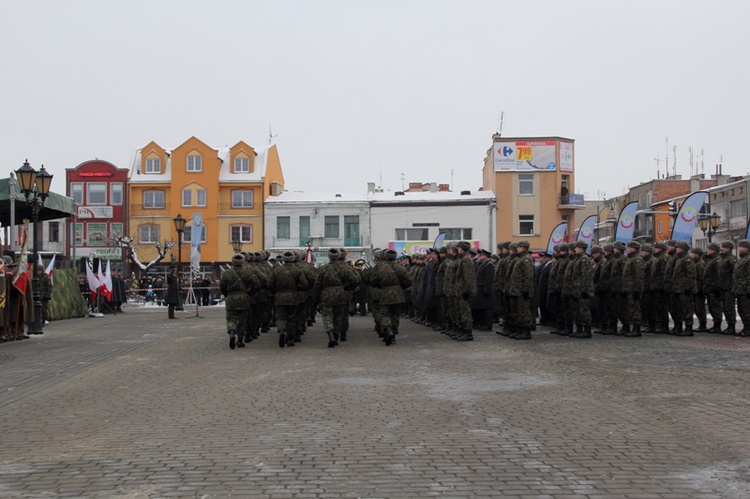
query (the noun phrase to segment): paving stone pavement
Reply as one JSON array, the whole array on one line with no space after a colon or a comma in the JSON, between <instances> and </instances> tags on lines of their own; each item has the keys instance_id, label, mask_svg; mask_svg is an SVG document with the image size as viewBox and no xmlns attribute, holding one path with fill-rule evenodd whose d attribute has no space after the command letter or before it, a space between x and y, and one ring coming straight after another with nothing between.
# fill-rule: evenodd
<instances>
[{"instance_id":1,"label":"paving stone pavement","mask_svg":"<svg viewBox=\"0 0 750 499\"><path fill-rule=\"evenodd\" d=\"M329 350L320 319L294 348L278 348L275 333L266 334L243 349L229 350L220 307L178 313L179 320L167 321L165 308L130 308L121 315L53 322L42 336L0 346L0 497L222 498L227 497L301 498L355 497L682 498L750 497L750 339L703 334L688 339L653 334L633 339L599 336L587 341L554 336L542 327L532 341L518 342L487 332L475 332L475 342L460 343L404 319L396 346L386 347L375 336L371 317L352 317L349 341Z\"/></svg>"}]
</instances>

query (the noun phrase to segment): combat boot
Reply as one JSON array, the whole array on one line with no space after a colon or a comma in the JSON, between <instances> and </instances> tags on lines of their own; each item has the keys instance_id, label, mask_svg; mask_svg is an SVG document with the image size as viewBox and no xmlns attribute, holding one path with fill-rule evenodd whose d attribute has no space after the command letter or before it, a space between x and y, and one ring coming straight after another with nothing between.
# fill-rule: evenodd
<instances>
[{"instance_id":1,"label":"combat boot","mask_svg":"<svg viewBox=\"0 0 750 499\"><path fill-rule=\"evenodd\" d=\"M463 334L457 337L456 340L461 342L466 341L473 341L473 334L471 330L465 330Z\"/></svg>"},{"instance_id":2,"label":"combat boot","mask_svg":"<svg viewBox=\"0 0 750 499\"><path fill-rule=\"evenodd\" d=\"M649 321L648 323L647 330L644 332L648 333L652 333L650 334L656 333L656 325L655 321Z\"/></svg>"},{"instance_id":3,"label":"combat boot","mask_svg":"<svg viewBox=\"0 0 750 499\"><path fill-rule=\"evenodd\" d=\"M709 332L706 322L700 322L699 325L698 329L695 330L695 332Z\"/></svg>"},{"instance_id":4,"label":"combat boot","mask_svg":"<svg viewBox=\"0 0 750 499\"><path fill-rule=\"evenodd\" d=\"M386 346L390 346L394 343L395 339L395 335L390 327L385 327L384 330L385 337L384 340Z\"/></svg>"},{"instance_id":5,"label":"combat boot","mask_svg":"<svg viewBox=\"0 0 750 499\"><path fill-rule=\"evenodd\" d=\"M729 335L733 335L736 334L736 330L735 325L734 323L730 323L725 330L722 331L721 334Z\"/></svg>"},{"instance_id":6,"label":"combat boot","mask_svg":"<svg viewBox=\"0 0 750 499\"><path fill-rule=\"evenodd\" d=\"M328 344L328 348L332 348L336 346L337 344L336 340L334 338L334 333L330 331L327 332L327 333L329 340Z\"/></svg>"},{"instance_id":7,"label":"combat boot","mask_svg":"<svg viewBox=\"0 0 750 499\"><path fill-rule=\"evenodd\" d=\"M722 330L721 329L721 323L719 322L715 322L712 327L708 332L711 333L720 334Z\"/></svg>"},{"instance_id":8,"label":"combat boot","mask_svg":"<svg viewBox=\"0 0 750 499\"><path fill-rule=\"evenodd\" d=\"M576 329L575 333L570 337L577 338L591 338L592 336L591 331L591 327L589 326L584 326L578 325L577 324Z\"/></svg>"},{"instance_id":9,"label":"combat boot","mask_svg":"<svg viewBox=\"0 0 750 499\"><path fill-rule=\"evenodd\" d=\"M279 330L278 335L278 344L280 348L282 348L287 345L286 344L286 334L284 330Z\"/></svg>"},{"instance_id":10,"label":"combat boot","mask_svg":"<svg viewBox=\"0 0 750 499\"><path fill-rule=\"evenodd\" d=\"M236 345L236 331L234 330L229 330L228 333L230 337L230 340L229 345L230 349L235 349Z\"/></svg>"},{"instance_id":11,"label":"combat boot","mask_svg":"<svg viewBox=\"0 0 750 499\"><path fill-rule=\"evenodd\" d=\"M743 325L743 329L740 331L739 336L742 337L750 337L750 325L746 326Z\"/></svg>"},{"instance_id":12,"label":"combat boot","mask_svg":"<svg viewBox=\"0 0 750 499\"><path fill-rule=\"evenodd\" d=\"M679 321L674 323L674 327L670 330L669 330L668 334L676 335L680 333L682 330L682 323L683 322Z\"/></svg>"},{"instance_id":13,"label":"combat boot","mask_svg":"<svg viewBox=\"0 0 750 499\"><path fill-rule=\"evenodd\" d=\"M630 330L630 325L627 323L622 323L622 328L619 330L617 330L617 327L615 323L615 330L614 334L622 336L627 334Z\"/></svg>"},{"instance_id":14,"label":"combat boot","mask_svg":"<svg viewBox=\"0 0 750 499\"><path fill-rule=\"evenodd\" d=\"M635 323L630 326L628 332L624 333L624 336L629 337L640 337L642 336L641 331L641 325L636 323Z\"/></svg>"},{"instance_id":15,"label":"combat boot","mask_svg":"<svg viewBox=\"0 0 750 499\"><path fill-rule=\"evenodd\" d=\"M243 337L238 337L236 346L239 348L244 348L245 346L245 344L243 340Z\"/></svg>"},{"instance_id":16,"label":"combat boot","mask_svg":"<svg viewBox=\"0 0 750 499\"><path fill-rule=\"evenodd\" d=\"M531 339L531 335L530 328L523 327L518 333L512 336L514 339L521 340L529 340Z\"/></svg>"},{"instance_id":17,"label":"combat boot","mask_svg":"<svg viewBox=\"0 0 750 499\"><path fill-rule=\"evenodd\" d=\"M339 339L340 342L344 342L348 340L347 339L346 332L342 332Z\"/></svg>"},{"instance_id":18,"label":"combat boot","mask_svg":"<svg viewBox=\"0 0 750 499\"><path fill-rule=\"evenodd\" d=\"M692 323L688 323L686 322L683 329L676 335L681 336L685 336L685 337L694 335L693 330L693 325Z\"/></svg>"}]
</instances>

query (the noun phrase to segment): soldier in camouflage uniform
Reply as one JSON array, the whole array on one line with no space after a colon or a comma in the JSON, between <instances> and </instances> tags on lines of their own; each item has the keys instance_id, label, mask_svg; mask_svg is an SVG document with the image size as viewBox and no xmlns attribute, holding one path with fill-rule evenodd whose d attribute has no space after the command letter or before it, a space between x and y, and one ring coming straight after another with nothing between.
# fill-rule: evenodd
<instances>
[{"instance_id":1,"label":"soldier in camouflage uniform","mask_svg":"<svg viewBox=\"0 0 750 499\"><path fill-rule=\"evenodd\" d=\"M340 249L332 248L328 250L329 263L321 267L318 271L312 295L315 303L320 303L324 329L329 338L328 347L332 348L338 344L339 339L345 342L346 334L344 327L344 318L348 316L348 307L350 300L350 292L356 288L359 283L359 275L350 273L346 268L348 264L340 260L341 254Z\"/></svg>"},{"instance_id":2,"label":"soldier in camouflage uniform","mask_svg":"<svg viewBox=\"0 0 750 499\"><path fill-rule=\"evenodd\" d=\"M472 329L473 323L470 302L471 298L475 296L477 290L475 268L469 251L471 247L470 243L466 241L462 241L458 243L458 253L455 270L453 276L456 295L456 312L457 328L460 334L456 335L455 339L459 341L473 341L473 336Z\"/></svg>"},{"instance_id":3,"label":"soldier in camouflage uniform","mask_svg":"<svg viewBox=\"0 0 750 499\"><path fill-rule=\"evenodd\" d=\"M708 244L705 256L705 264L703 280L703 294L707 297L708 309L713 321L712 327L708 332L715 333L721 333L722 314L721 297L721 290L718 283L719 278L718 274L719 256L721 249L717 243L712 242Z\"/></svg>"},{"instance_id":4,"label":"soldier in camouflage uniform","mask_svg":"<svg viewBox=\"0 0 750 499\"><path fill-rule=\"evenodd\" d=\"M602 248L598 246L592 246L590 253L590 257L592 264L592 280L594 292L590 300L590 305L592 316L592 325L595 325L600 328L602 327L602 309L600 301L600 294L601 272L605 261Z\"/></svg>"},{"instance_id":5,"label":"soldier in camouflage uniform","mask_svg":"<svg viewBox=\"0 0 750 499\"><path fill-rule=\"evenodd\" d=\"M371 281L372 276L377 272L377 270L382 264L384 260L383 255L383 251L376 247L373 251L373 256L374 260L371 266L365 269L362 276L363 280L367 283L369 294L369 308L372 313L376 332L381 338L383 337L382 328L382 323L380 305L380 299L381 293L379 289L372 286Z\"/></svg>"},{"instance_id":6,"label":"soldier in camouflage uniform","mask_svg":"<svg viewBox=\"0 0 750 499\"><path fill-rule=\"evenodd\" d=\"M509 294L510 282L510 276L511 276L518 257L517 248L517 243L509 243L509 260L505 272L505 276L503 280L503 287L502 291L505 304L506 315L503 321L503 327L500 334L507 336L515 335L519 330L518 326L515 322L516 318L513 313L512 308L512 298Z\"/></svg>"},{"instance_id":7,"label":"soldier in camouflage uniform","mask_svg":"<svg viewBox=\"0 0 750 499\"><path fill-rule=\"evenodd\" d=\"M575 320L576 330L570 336L576 338L591 338L592 334L591 330L592 318L590 305L590 301L594 294L593 272L594 270L591 260L586 253L588 245L585 241L578 241L575 243L574 258L572 265L573 270L570 277L573 281L573 291L570 296L572 305L575 311Z\"/></svg>"},{"instance_id":8,"label":"soldier in camouflage uniform","mask_svg":"<svg viewBox=\"0 0 750 499\"><path fill-rule=\"evenodd\" d=\"M626 331L624 326L627 320L627 295L622 292L622 282L623 270L626 258L624 254L626 250L626 244L622 241L616 241L613 245L613 255L610 264L610 305L612 314L610 320L610 331L614 334L622 334ZM623 330L618 330L618 319L623 325Z\"/></svg>"},{"instance_id":9,"label":"soldier in camouflage uniform","mask_svg":"<svg viewBox=\"0 0 750 499\"><path fill-rule=\"evenodd\" d=\"M706 301L706 296L704 290L705 262L702 248L695 247L690 250L690 255L695 263L696 271L696 287L697 291L693 296L693 306L695 314L699 321L699 326L696 332L708 332L707 324Z\"/></svg>"},{"instance_id":10,"label":"soldier in camouflage uniform","mask_svg":"<svg viewBox=\"0 0 750 499\"><path fill-rule=\"evenodd\" d=\"M509 281L508 294L511 298L511 307L513 320L518 332L512 335L512 339L525 340L531 339L531 330L533 323L530 306L530 302L534 289L534 269L533 262L528 250L530 246L529 241L522 240L517 243L517 252L516 261L512 268Z\"/></svg>"},{"instance_id":11,"label":"soldier in camouflage uniform","mask_svg":"<svg viewBox=\"0 0 750 499\"><path fill-rule=\"evenodd\" d=\"M456 242L452 242L448 245L447 254L445 265L443 289L444 299L444 308L448 329L445 333L452 338L455 338L459 331L457 326L458 322L456 315L456 308L457 290L455 276L458 263L458 247Z\"/></svg>"},{"instance_id":12,"label":"soldier in camouflage uniform","mask_svg":"<svg viewBox=\"0 0 750 499\"><path fill-rule=\"evenodd\" d=\"M369 285L380 290L380 296L379 305L381 309L382 332L386 347L394 344L399 325L399 319L404 300L404 289L409 288L411 284L406 269L396 261L397 254L392 248L384 251L385 261L378 265L370 277Z\"/></svg>"},{"instance_id":13,"label":"soldier in camouflage uniform","mask_svg":"<svg viewBox=\"0 0 750 499\"><path fill-rule=\"evenodd\" d=\"M297 310L301 300L300 292L308 289L309 285L304 274L300 268L294 265L297 256L291 251L285 251L282 256L282 265L273 266L268 288L274 295L275 308L279 347L294 346L294 332L296 328Z\"/></svg>"},{"instance_id":14,"label":"soldier in camouflage uniform","mask_svg":"<svg viewBox=\"0 0 750 499\"><path fill-rule=\"evenodd\" d=\"M244 270L245 258L239 254L235 254L232 259L232 267L223 273L220 282L220 289L225 298L225 311L227 330L230 337L230 348L234 350L235 346L244 347L245 328L250 307L250 294L260 288L260 283L253 273Z\"/></svg>"},{"instance_id":15,"label":"soldier in camouflage uniform","mask_svg":"<svg viewBox=\"0 0 750 499\"><path fill-rule=\"evenodd\" d=\"M626 301L626 313L622 330L623 336L630 337L640 337L642 320L641 309L641 297L643 292L644 274L644 264L642 256L640 255L641 245L638 241L630 241L627 245L627 255L624 260L621 287L621 292L624 296Z\"/></svg>"},{"instance_id":16,"label":"soldier in camouflage uniform","mask_svg":"<svg viewBox=\"0 0 750 499\"><path fill-rule=\"evenodd\" d=\"M441 333L446 333L449 328L446 318L446 301L444 293L445 277L445 265L447 261L447 246L443 246L438 249L438 266L435 275L435 297L437 305L436 315L437 319L437 326L436 330Z\"/></svg>"},{"instance_id":17,"label":"soldier in camouflage uniform","mask_svg":"<svg viewBox=\"0 0 750 499\"><path fill-rule=\"evenodd\" d=\"M274 322L274 299L273 294L267 288L259 293L259 301L261 309L261 315L260 319L261 327L261 332L269 332L271 326ZM254 253L256 258L256 267L265 274L267 282L271 280L272 265L269 261L270 253L264 250Z\"/></svg>"},{"instance_id":18,"label":"soldier in camouflage uniform","mask_svg":"<svg viewBox=\"0 0 750 499\"><path fill-rule=\"evenodd\" d=\"M677 241L670 239L667 243L667 252L666 261L664 269L664 276L663 287L666 297L668 312L675 326L682 321L679 299L673 289L674 267L676 263L677 255L676 247ZM676 328L666 330L671 334L676 334Z\"/></svg>"},{"instance_id":19,"label":"soldier in camouflage uniform","mask_svg":"<svg viewBox=\"0 0 750 499\"><path fill-rule=\"evenodd\" d=\"M736 259L733 253L734 245L733 241L723 241L721 244L721 250L718 268L718 282L721 293L722 310L727 323L727 328L721 331L722 334L734 335L736 332L736 296L732 291L733 275Z\"/></svg>"},{"instance_id":20,"label":"soldier in camouflage uniform","mask_svg":"<svg viewBox=\"0 0 750 499\"><path fill-rule=\"evenodd\" d=\"M563 289L564 276L570 255L567 243L562 243L557 246L558 249L556 258L550 271L548 297L553 324L551 334L563 334L565 330L565 315L566 311L564 304L562 293Z\"/></svg>"},{"instance_id":21,"label":"soldier in camouflage uniform","mask_svg":"<svg viewBox=\"0 0 750 499\"><path fill-rule=\"evenodd\" d=\"M498 320L501 325L507 316L507 308L503 291L507 268L511 257L509 249L510 242L506 241L497 244L499 260L495 268L494 281L493 281L495 293L496 305Z\"/></svg>"},{"instance_id":22,"label":"soldier in camouflage uniform","mask_svg":"<svg viewBox=\"0 0 750 499\"><path fill-rule=\"evenodd\" d=\"M655 301L655 307L656 321L655 332L664 334L669 332L669 317L668 298L667 294L664 290L664 278L666 270L667 256L667 245L663 242L656 242L654 245L654 251L650 269L650 277L649 282L651 295Z\"/></svg>"},{"instance_id":23,"label":"soldier in camouflage uniform","mask_svg":"<svg viewBox=\"0 0 750 499\"><path fill-rule=\"evenodd\" d=\"M250 272L258 279L260 286L258 290L250 296L250 309L247 315L247 324L244 341L247 343L258 337L261 325L261 319L263 308L266 302L265 293L267 293L268 279L265 273L261 271L257 264L259 254L253 252L245 254L245 268Z\"/></svg>"},{"instance_id":24,"label":"soldier in camouflage uniform","mask_svg":"<svg viewBox=\"0 0 750 499\"><path fill-rule=\"evenodd\" d=\"M650 281L651 277L651 268L654 250L652 244L644 244L641 249L641 256L643 260L643 291L641 295L641 307L642 323L647 324L646 333L656 333L656 300L651 289Z\"/></svg>"},{"instance_id":25,"label":"soldier in camouflage uniform","mask_svg":"<svg viewBox=\"0 0 750 499\"><path fill-rule=\"evenodd\" d=\"M733 333L737 336L750 337L750 241L744 239L738 242L739 253L739 257L736 262L733 274L733 292L736 296L738 313L743 324L743 329L739 332Z\"/></svg>"},{"instance_id":26,"label":"soldier in camouflage uniform","mask_svg":"<svg viewBox=\"0 0 750 499\"><path fill-rule=\"evenodd\" d=\"M672 290L676 300L678 309L675 327L672 333L678 336L693 336L693 320L694 316L693 303L693 296L697 289L696 270L694 261L690 258L689 253L690 245L685 241L679 241L676 245L676 254L672 284Z\"/></svg>"},{"instance_id":27,"label":"soldier in camouflage uniform","mask_svg":"<svg viewBox=\"0 0 750 499\"><path fill-rule=\"evenodd\" d=\"M611 266L614 250L613 245L608 243L603 246L603 258L598 283L595 289L600 310L600 330L595 332L599 334L615 334L610 330L611 319L616 312L612 309L611 288Z\"/></svg>"}]
</instances>

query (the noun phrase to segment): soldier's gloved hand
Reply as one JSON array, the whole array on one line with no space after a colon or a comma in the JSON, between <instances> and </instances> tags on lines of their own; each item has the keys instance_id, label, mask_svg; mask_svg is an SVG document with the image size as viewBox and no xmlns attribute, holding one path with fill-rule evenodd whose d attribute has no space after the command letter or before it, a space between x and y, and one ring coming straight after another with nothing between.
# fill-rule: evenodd
<instances>
[{"instance_id":1,"label":"soldier's gloved hand","mask_svg":"<svg viewBox=\"0 0 750 499\"><path fill-rule=\"evenodd\" d=\"M462 295L463 299L467 300L469 299L471 295L470 292L464 292Z\"/></svg>"},{"instance_id":2,"label":"soldier's gloved hand","mask_svg":"<svg viewBox=\"0 0 750 499\"><path fill-rule=\"evenodd\" d=\"M527 292L523 292L523 298L528 300L529 298L530 300L530 294Z\"/></svg>"},{"instance_id":3,"label":"soldier's gloved hand","mask_svg":"<svg viewBox=\"0 0 750 499\"><path fill-rule=\"evenodd\" d=\"M688 290L687 290L683 293L688 296L692 295L692 291Z\"/></svg>"},{"instance_id":4,"label":"soldier's gloved hand","mask_svg":"<svg viewBox=\"0 0 750 499\"><path fill-rule=\"evenodd\" d=\"M639 292L633 292L633 297L636 299L640 299L641 295L641 293Z\"/></svg>"},{"instance_id":5,"label":"soldier's gloved hand","mask_svg":"<svg viewBox=\"0 0 750 499\"><path fill-rule=\"evenodd\" d=\"M584 299L588 299L590 295L589 294L588 292L583 292L582 291L581 296Z\"/></svg>"}]
</instances>

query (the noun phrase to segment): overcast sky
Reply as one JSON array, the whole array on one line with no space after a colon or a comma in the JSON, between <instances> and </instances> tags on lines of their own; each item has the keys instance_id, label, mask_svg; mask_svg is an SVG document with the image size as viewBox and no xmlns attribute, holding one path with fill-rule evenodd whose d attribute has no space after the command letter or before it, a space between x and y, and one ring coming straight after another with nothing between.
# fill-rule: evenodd
<instances>
[{"instance_id":1,"label":"overcast sky","mask_svg":"<svg viewBox=\"0 0 750 499\"><path fill-rule=\"evenodd\" d=\"M576 139L576 191L592 198L616 195L657 175L657 157L664 161L669 137L670 172L676 145L677 174L690 175L689 146L694 149L694 163L710 174L722 157L724 173L740 175L750 171L747 149L750 112L750 2L677 0L493 1L190 1L22 1L0 0L0 159L6 172L19 168L25 159L54 173L53 191L64 193L64 170L96 157L128 169L134 151L152 141L172 149L194 135L214 148L244 140L256 148L268 145L269 125L277 143L288 190L365 192L368 180L394 191L411 182L452 183L454 190L480 188L483 159L504 113L503 136L557 136Z\"/></svg>"}]
</instances>

